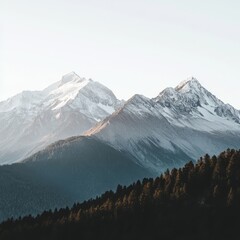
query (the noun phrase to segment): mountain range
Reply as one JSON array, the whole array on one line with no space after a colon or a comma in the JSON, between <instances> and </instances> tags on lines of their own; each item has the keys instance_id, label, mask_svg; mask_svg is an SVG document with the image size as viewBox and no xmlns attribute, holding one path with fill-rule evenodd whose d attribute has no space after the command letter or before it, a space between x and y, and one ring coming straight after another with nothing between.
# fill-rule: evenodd
<instances>
[{"instance_id":1,"label":"mountain range","mask_svg":"<svg viewBox=\"0 0 240 240\"><path fill-rule=\"evenodd\" d=\"M207 152L215 154L229 147L239 147L238 141L240 137L240 112L228 104L224 103L206 89L194 78L187 79L174 88L168 88L162 91L157 97L150 99L141 95L135 95L126 102L118 100L111 90L101 84L90 79L81 78L76 73L72 72L63 76L61 80L51 85L42 91L25 91L0 103L0 136L5 136L0 138L0 164L9 164L21 161L58 140L65 139L69 137L82 135L93 136L115 148L131 154L138 159L138 163L158 173L173 165L181 166L188 159L195 159Z\"/></svg>"},{"instance_id":2,"label":"mountain range","mask_svg":"<svg viewBox=\"0 0 240 240\"><path fill-rule=\"evenodd\" d=\"M168 168L180 167L190 160L195 160L206 153L217 154L227 148L240 148L240 112L230 105L224 103L206 89L194 78L187 79L174 88L168 88L164 90L156 97L151 99L141 95L135 95L126 102L118 100L111 90L97 82L85 79L72 72L66 75L58 82L41 91L35 92L24 92L0 103L0 164L14 164L0 166L0 220L13 216L39 213L44 210L51 208L69 206L75 202L94 197L109 189L115 189L118 184L129 184L138 179L157 176Z\"/></svg>"}]
</instances>

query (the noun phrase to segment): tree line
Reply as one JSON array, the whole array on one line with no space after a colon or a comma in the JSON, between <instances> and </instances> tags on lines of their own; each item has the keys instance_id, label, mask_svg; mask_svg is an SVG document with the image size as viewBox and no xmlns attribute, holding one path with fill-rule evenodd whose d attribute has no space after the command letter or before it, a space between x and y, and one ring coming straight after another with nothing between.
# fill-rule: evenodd
<instances>
[{"instance_id":1,"label":"tree line","mask_svg":"<svg viewBox=\"0 0 240 240\"><path fill-rule=\"evenodd\" d=\"M90 240L95 239L151 239L205 239L239 239L238 229L240 222L240 150L228 149L219 155L211 157L207 154L195 163L189 162L183 168L169 170L155 178L146 178L127 186L118 185L116 191L107 191L102 196L80 203L76 203L70 208L58 209L46 211L36 217L28 216L7 220L0 225L0 239L86 239Z\"/></svg>"}]
</instances>

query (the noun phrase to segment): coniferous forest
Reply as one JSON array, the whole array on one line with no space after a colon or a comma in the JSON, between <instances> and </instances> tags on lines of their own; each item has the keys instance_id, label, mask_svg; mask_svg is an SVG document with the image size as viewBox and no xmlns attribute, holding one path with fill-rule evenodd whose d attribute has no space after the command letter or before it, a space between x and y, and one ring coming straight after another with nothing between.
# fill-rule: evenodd
<instances>
[{"instance_id":1,"label":"coniferous forest","mask_svg":"<svg viewBox=\"0 0 240 240\"><path fill-rule=\"evenodd\" d=\"M59 209L52 211L46 211L36 217L28 216L17 219L10 219L0 224L0 239L74 239L86 240L101 239L127 240L142 239L153 240L158 239L171 240L180 239L189 240L240 239L240 151L229 149L221 153L218 157L206 155L195 163L189 162L183 168L168 170L163 174L155 179L151 178L136 182L129 186L118 186L116 192L110 191L105 192L101 197L80 203L76 203L71 208Z\"/></svg>"}]
</instances>

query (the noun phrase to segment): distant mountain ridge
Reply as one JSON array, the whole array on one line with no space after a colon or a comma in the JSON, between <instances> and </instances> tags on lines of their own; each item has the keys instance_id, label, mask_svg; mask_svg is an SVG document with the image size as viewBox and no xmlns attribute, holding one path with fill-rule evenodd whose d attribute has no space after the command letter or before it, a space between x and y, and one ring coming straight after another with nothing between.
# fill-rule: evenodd
<instances>
[{"instance_id":1,"label":"distant mountain ridge","mask_svg":"<svg viewBox=\"0 0 240 240\"><path fill-rule=\"evenodd\" d=\"M182 165L187 160L196 159L206 152L211 154L215 154L229 147L240 148L240 112L228 104L225 104L201 85L194 77L181 83L175 88L168 88L161 92L156 98L150 99L141 95L135 95L125 103L123 107L108 117L85 133L89 136L94 136L111 145L118 149L126 151L132 154L139 160L139 164L158 173L166 169Z\"/></svg>"},{"instance_id":2,"label":"distant mountain ridge","mask_svg":"<svg viewBox=\"0 0 240 240\"><path fill-rule=\"evenodd\" d=\"M42 149L49 144L61 139L81 134L112 113L120 107L123 102L118 100L110 90L101 84L90 79L81 78L76 73L72 72L63 76L61 80L51 85L42 91L25 91L7 100L0 103L0 136L0 164L17 162L25 158L35 152Z\"/></svg>"}]
</instances>

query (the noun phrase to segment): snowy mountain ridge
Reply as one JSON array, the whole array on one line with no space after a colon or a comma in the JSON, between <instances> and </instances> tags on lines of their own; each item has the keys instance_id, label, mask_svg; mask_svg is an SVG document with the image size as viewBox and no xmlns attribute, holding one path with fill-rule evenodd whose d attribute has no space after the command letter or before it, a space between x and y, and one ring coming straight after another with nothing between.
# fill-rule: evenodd
<instances>
[{"instance_id":1,"label":"snowy mountain ridge","mask_svg":"<svg viewBox=\"0 0 240 240\"><path fill-rule=\"evenodd\" d=\"M194 78L192 78L179 84L176 88L168 88L162 91L156 98L150 99L141 95L135 95L125 103L122 108L86 132L86 136L92 136L96 137L120 150L125 151L134 156L139 160L139 164L158 173L164 169L179 166L188 159L196 159L207 152L210 154L215 154L229 147L240 148L240 116L239 111L235 109L230 105L224 103L208 91Z\"/></svg>"},{"instance_id":2,"label":"snowy mountain ridge","mask_svg":"<svg viewBox=\"0 0 240 240\"><path fill-rule=\"evenodd\" d=\"M179 84L176 88L168 88L161 92L157 98L153 99L156 103L161 105L166 117L170 119L174 118L178 119L178 123L182 119L191 117L200 118L213 122L217 121L222 123L224 122L228 126L233 124L234 122L240 124L240 111L236 110L230 104L225 104L215 96L207 90L194 78L193 78ZM206 128L207 131L211 130L210 128ZM169 111L172 113L169 115ZM238 125L234 125L238 128Z\"/></svg>"}]
</instances>

